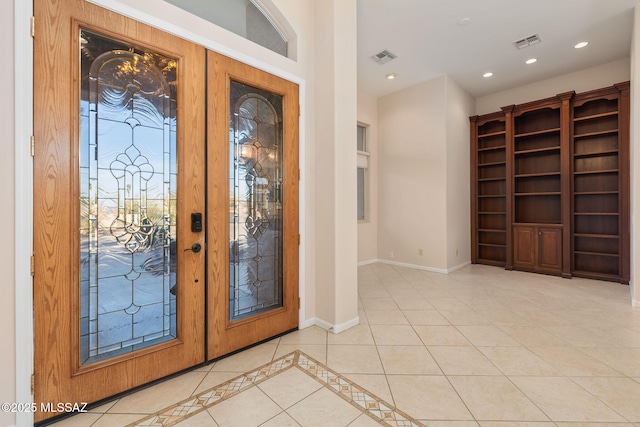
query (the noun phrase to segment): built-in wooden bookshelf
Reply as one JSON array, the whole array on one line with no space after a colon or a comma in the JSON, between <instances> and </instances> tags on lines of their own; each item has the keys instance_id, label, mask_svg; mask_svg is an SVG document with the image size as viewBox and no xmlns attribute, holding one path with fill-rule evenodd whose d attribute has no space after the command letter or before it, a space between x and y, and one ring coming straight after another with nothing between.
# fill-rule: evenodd
<instances>
[{"instance_id":1,"label":"built-in wooden bookshelf","mask_svg":"<svg viewBox=\"0 0 640 427\"><path fill-rule=\"evenodd\" d=\"M530 103L505 107L499 112L470 118L471 124L472 262L571 277L571 275L629 283L629 82L581 94L570 92Z\"/></svg>"}]
</instances>

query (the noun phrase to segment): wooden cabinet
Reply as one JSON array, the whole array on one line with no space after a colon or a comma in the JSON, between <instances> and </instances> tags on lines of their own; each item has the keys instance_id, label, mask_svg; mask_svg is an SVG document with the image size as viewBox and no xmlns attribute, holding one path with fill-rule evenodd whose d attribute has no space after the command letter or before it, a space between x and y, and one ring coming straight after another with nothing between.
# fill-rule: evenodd
<instances>
[{"instance_id":1,"label":"wooden cabinet","mask_svg":"<svg viewBox=\"0 0 640 427\"><path fill-rule=\"evenodd\" d=\"M513 230L513 265L522 269L554 273L560 273L562 268L562 226L557 226L541 225L537 226L531 225L514 225Z\"/></svg>"},{"instance_id":2,"label":"wooden cabinet","mask_svg":"<svg viewBox=\"0 0 640 427\"><path fill-rule=\"evenodd\" d=\"M629 82L610 87L581 94L569 92L538 101L505 107L499 112L470 118L471 124L472 262L503 266L508 269L521 269L571 277L571 275L629 283Z\"/></svg>"}]
</instances>

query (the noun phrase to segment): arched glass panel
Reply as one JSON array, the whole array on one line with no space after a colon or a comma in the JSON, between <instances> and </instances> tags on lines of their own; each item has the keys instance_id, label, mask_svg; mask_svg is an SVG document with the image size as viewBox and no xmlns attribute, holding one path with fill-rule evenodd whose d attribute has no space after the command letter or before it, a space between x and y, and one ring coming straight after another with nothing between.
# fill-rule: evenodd
<instances>
[{"instance_id":1,"label":"arched glass panel","mask_svg":"<svg viewBox=\"0 0 640 427\"><path fill-rule=\"evenodd\" d=\"M175 247L177 166L176 159L176 63L174 59L81 29L80 174L80 364L91 363L176 338L176 260Z\"/></svg>"},{"instance_id":2,"label":"arched glass panel","mask_svg":"<svg viewBox=\"0 0 640 427\"><path fill-rule=\"evenodd\" d=\"M230 260L230 307L229 320L235 320L282 307L282 199L281 195L282 181L282 96L264 91L239 82L231 81L230 154L231 167L230 186L231 191L230 218L231 253Z\"/></svg>"},{"instance_id":3,"label":"arched glass panel","mask_svg":"<svg viewBox=\"0 0 640 427\"><path fill-rule=\"evenodd\" d=\"M205 0L201 1L185 0L164 0L178 7L256 43L281 55L288 56L288 40L284 33L263 9L260 5L253 0Z\"/></svg>"}]
</instances>

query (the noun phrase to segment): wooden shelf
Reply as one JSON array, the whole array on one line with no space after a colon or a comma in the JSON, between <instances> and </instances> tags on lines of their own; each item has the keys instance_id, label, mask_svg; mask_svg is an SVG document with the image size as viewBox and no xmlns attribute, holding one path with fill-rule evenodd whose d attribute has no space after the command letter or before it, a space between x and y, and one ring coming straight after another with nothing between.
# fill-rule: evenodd
<instances>
[{"instance_id":1,"label":"wooden shelf","mask_svg":"<svg viewBox=\"0 0 640 427\"><path fill-rule=\"evenodd\" d=\"M573 121L576 122L601 118L606 117L617 116L619 111L615 110L617 111L608 112L604 113L596 114L580 117L574 117Z\"/></svg>"},{"instance_id":2,"label":"wooden shelf","mask_svg":"<svg viewBox=\"0 0 640 427\"><path fill-rule=\"evenodd\" d=\"M553 128L549 129L545 129L537 131L518 134L513 135L515 138L519 138L532 136L548 134L558 132L560 132L561 128Z\"/></svg>"},{"instance_id":3,"label":"wooden shelf","mask_svg":"<svg viewBox=\"0 0 640 427\"><path fill-rule=\"evenodd\" d=\"M561 192L531 192L527 193L514 193L514 196L518 197L539 196L554 196L561 195Z\"/></svg>"},{"instance_id":4,"label":"wooden shelf","mask_svg":"<svg viewBox=\"0 0 640 427\"><path fill-rule=\"evenodd\" d=\"M611 130L607 130L592 132L581 134L576 134L575 133L574 138L584 138L598 136L617 133L620 131L617 129L609 129Z\"/></svg>"},{"instance_id":5,"label":"wooden shelf","mask_svg":"<svg viewBox=\"0 0 640 427\"><path fill-rule=\"evenodd\" d=\"M618 154L618 150L605 150L607 151L592 152L576 154L572 154L574 158L579 158L594 157L610 155L616 155Z\"/></svg>"},{"instance_id":6,"label":"wooden shelf","mask_svg":"<svg viewBox=\"0 0 640 427\"><path fill-rule=\"evenodd\" d=\"M499 132L495 132L484 134L478 134L478 138L484 138L496 136L502 135L506 135L506 131L497 131Z\"/></svg>"},{"instance_id":7,"label":"wooden shelf","mask_svg":"<svg viewBox=\"0 0 640 427\"><path fill-rule=\"evenodd\" d=\"M588 237L592 238L611 239L617 239L620 237L616 234L617 235L601 234L596 234L578 233L574 233L575 238L576 237Z\"/></svg>"},{"instance_id":8,"label":"wooden shelf","mask_svg":"<svg viewBox=\"0 0 640 427\"><path fill-rule=\"evenodd\" d=\"M568 92L540 100L504 107L500 111L470 118L471 126L472 262L569 277L575 276L628 283L630 275L630 146L630 83L626 82L579 94Z\"/></svg>"},{"instance_id":9,"label":"wooden shelf","mask_svg":"<svg viewBox=\"0 0 640 427\"><path fill-rule=\"evenodd\" d=\"M574 251L574 253L579 254L586 255L597 256L612 257L619 258L619 255L617 254L606 253L600 252L596 252L578 251Z\"/></svg>"},{"instance_id":10,"label":"wooden shelf","mask_svg":"<svg viewBox=\"0 0 640 427\"><path fill-rule=\"evenodd\" d=\"M609 212L574 212L574 215L579 216L617 216L620 215L616 212L617 213Z\"/></svg>"},{"instance_id":11,"label":"wooden shelf","mask_svg":"<svg viewBox=\"0 0 640 427\"><path fill-rule=\"evenodd\" d=\"M581 175L600 174L606 174L617 173L620 171L617 169L609 169L607 170L585 171L575 171L574 174L577 175Z\"/></svg>"},{"instance_id":12,"label":"wooden shelf","mask_svg":"<svg viewBox=\"0 0 640 427\"><path fill-rule=\"evenodd\" d=\"M560 147L558 146L553 146L551 147L547 147L534 149L515 151L514 154L517 155L527 155L541 153L545 153L555 151L560 151Z\"/></svg>"},{"instance_id":13,"label":"wooden shelf","mask_svg":"<svg viewBox=\"0 0 640 427\"><path fill-rule=\"evenodd\" d=\"M506 161L502 161L498 162L482 163L478 164L478 167L482 167L500 165L505 165L506 163Z\"/></svg>"},{"instance_id":14,"label":"wooden shelf","mask_svg":"<svg viewBox=\"0 0 640 427\"><path fill-rule=\"evenodd\" d=\"M517 174L513 176L516 178L533 178L537 177L554 176L560 176L562 172L556 171L558 172L551 172L537 173Z\"/></svg>"}]
</instances>

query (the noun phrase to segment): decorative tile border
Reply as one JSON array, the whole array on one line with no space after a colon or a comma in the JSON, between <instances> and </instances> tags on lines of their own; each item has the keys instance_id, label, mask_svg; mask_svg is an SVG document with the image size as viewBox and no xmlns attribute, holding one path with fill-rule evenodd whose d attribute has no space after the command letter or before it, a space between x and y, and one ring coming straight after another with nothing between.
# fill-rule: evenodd
<instances>
[{"instance_id":1,"label":"decorative tile border","mask_svg":"<svg viewBox=\"0 0 640 427\"><path fill-rule=\"evenodd\" d=\"M376 396L300 351L295 351L276 360L182 401L126 426L129 427L167 427L172 426L223 401L228 399L290 368L296 368L308 375L384 426L399 427L424 427L424 425Z\"/></svg>"}]
</instances>

